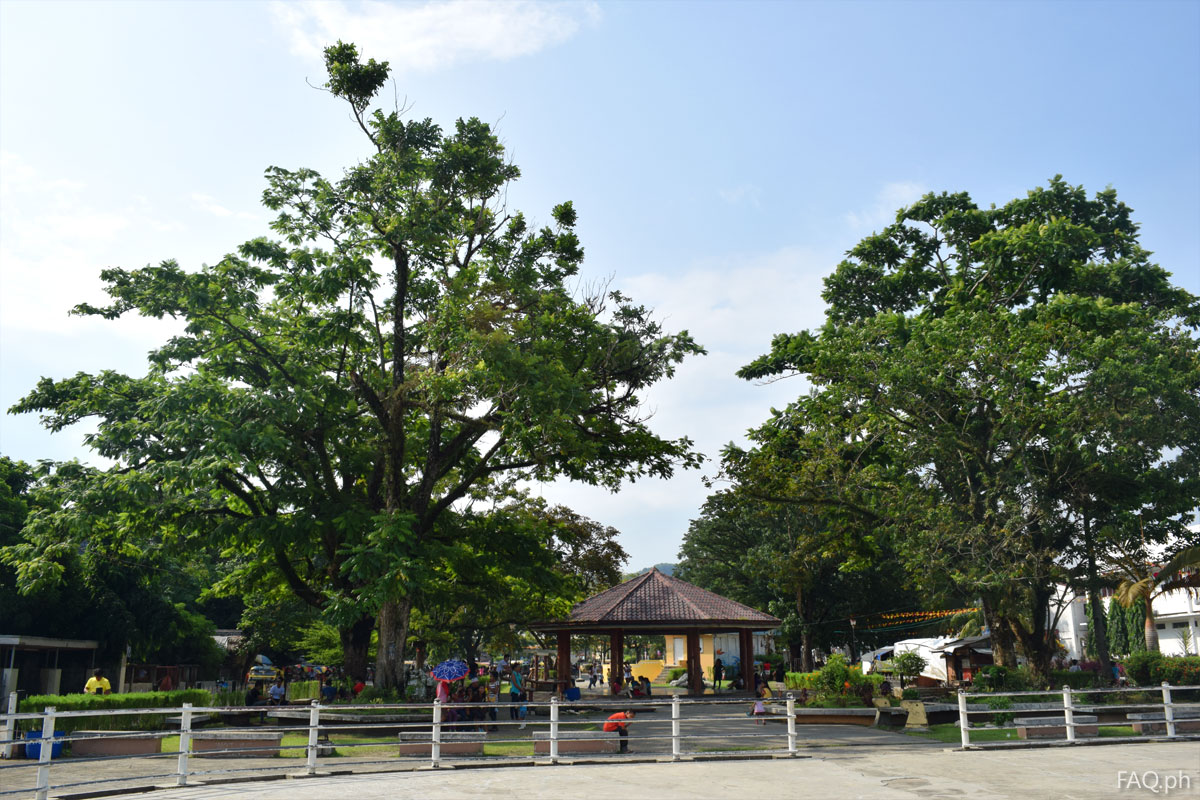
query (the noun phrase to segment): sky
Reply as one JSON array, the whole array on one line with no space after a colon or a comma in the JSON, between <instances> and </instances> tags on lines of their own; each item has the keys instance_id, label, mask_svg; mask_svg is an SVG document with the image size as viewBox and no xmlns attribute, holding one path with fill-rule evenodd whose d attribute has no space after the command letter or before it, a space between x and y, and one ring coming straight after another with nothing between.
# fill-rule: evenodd
<instances>
[{"instance_id":1,"label":"sky","mask_svg":"<svg viewBox=\"0 0 1200 800\"><path fill-rule=\"evenodd\" d=\"M215 262L245 240L268 233L269 213L260 203L266 166L311 167L332 176L368 155L365 140L338 102L312 87L323 82L321 48L341 38L394 68L389 97L446 126L472 115L494 124L523 175L509 193L510 206L543 223L556 203L573 200L586 253L583 280L605 281L653 309L671 330L687 329L709 351L645 394L652 427L664 437L689 436L711 460L701 469L624 486L618 493L563 483L536 486L533 491L621 531L631 570L672 560L719 467L720 450L805 390L797 379L764 385L738 380L734 371L769 349L773 334L817 327L822 320L821 282L848 249L926 191L968 191L980 205L1004 203L1058 175L1093 192L1113 185L1141 224L1143 244L1184 288L1200 294L1200 2L586 2L556 3L72 2L0 0L0 407L9 408L42 378L109 369L142 374L147 353L172 333L172 324L128 317L116 322L67 315L79 302L103 300L100 270L177 260L188 269ZM0 453L28 461L75 458L99 463L83 446L86 424L51 435L31 416L0 415Z\"/></svg>"}]
</instances>

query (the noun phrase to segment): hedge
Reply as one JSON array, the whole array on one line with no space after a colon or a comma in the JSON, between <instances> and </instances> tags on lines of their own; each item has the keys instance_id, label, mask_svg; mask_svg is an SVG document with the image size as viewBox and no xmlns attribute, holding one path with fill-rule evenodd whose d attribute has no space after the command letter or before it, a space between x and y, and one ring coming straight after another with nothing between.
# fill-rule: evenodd
<instances>
[{"instance_id":1,"label":"hedge","mask_svg":"<svg viewBox=\"0 0 1200 800\"><path fill-rule=\"evenodd\" d=\"M201 706L209 705L212 697L207 690L185 689L166 692L148 692L101 695L88 694L32 695L20 701L18 707L19 714L41 712L47 707L54 707L57 712L152 708L179 709L185 703ZM56 730L67 732L92 729L103 730L150 730L162 728L166 714L138 715L103 715L80 717L69 717L56 720ZM32 721L25 721L27 727Z\"/></svg>"},{"instance_id":2,"label":"hedge","mask_svg":"<svg viewBox=\"0 0 1200 800\"><path fill-rule=\"evenodd\" d=\"M1058 689L1065 685L1074 690L1082 690L1096 688L1103 688L1111 684L1111 679L1104 678L1098 674L1089 670L1084 670L1072 672L1068 670L1051 670L1049 680L1051 690Z\"/></svg>"},{"instance_id":3,"label":"hedge","mask_svg":"<svg viewBox=\"0 0 1200 800\"><path fill-rule=\"evenodd\" d=\"M1164 656L1158 652L1148 651L1133 654L1124 662L1127 675L1134 684L1144 686L1156 686L1164 682L1177 686L1185 685L1190 686L1200 685L1200 657L1194 656L1172 657Z\"/></svg>"}]
</instances>

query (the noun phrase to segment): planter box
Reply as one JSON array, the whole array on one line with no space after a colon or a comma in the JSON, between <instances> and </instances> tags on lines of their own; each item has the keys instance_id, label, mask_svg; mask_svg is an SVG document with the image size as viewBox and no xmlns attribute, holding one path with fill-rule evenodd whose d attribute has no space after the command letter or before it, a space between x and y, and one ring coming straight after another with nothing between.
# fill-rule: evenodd
<instances>
[{"instance_id":1,"label":"planter box","mask_svg":"<svg viewBox=\"0 0 1200 800\"><path fill-rule=\"evenodd\" d=\"M865 726L876 726L879 715L879 709L873 708L852 707L848 708L809 708L797 707L795 711L797 724L845 724ZM787 716L781 707L773 712L773 716Z\"/></svg>"},{"instance_id":2,"label":"planter box","mask_svg":"<svg viewBox=\"0 0 1200 800\"><path fill-rule=\"evenodd\" d=\"M192 754L201 757L277 757L283 733L275 732L235 732L203 731L192 734ZM207 752L209 751L238 751L236 752Z\"/></svg>"},{"instance_id":3,"label":"planter box","mask_svg":"<svg viewBox=\"0 0 1200 800\"><path fill-rule=\"evenodd\" d=\"M155 736L132 736L125 732L80 730L70 734L74 737L70 744L71 756L104 756L147 755L161 753L162 740Z\"/></svg>"},{"instance_id":4,"label":"planter box","mask_svg":"<svg viewBox=\"0 0 1200 800\"><path fill-rule=\"evenodd\" d=\"M1166 735L1167 731L1165 719L1165 713L1131 713L1126 716L1132 723L1135 733L1146 735ZM1174 711L1175 728L1177 733L1194 732L1200 731L1200 712L1192 711Z\"/></svg>"},{"instance_id":5,"label":"planter box","mask_svg":"<svg viewBox=\"0 0 1200 800\"><path fill-rule=\"evenodd\" d=\"M1015 720L1019 738L1023 740L1034 739L1066 738L1066 730L1065 719L1058 717L1028 717ZM1074 714L1074 729L1076 738L1091 737L1098 737L1097 717L1093 715Z\"/></svg>"},{"instance_id":6,"label":"planter box","mask_svg":"<svg viewBox=\"0 0 1200 800\"><path fill-rule=\"evenodd\" d=\"M598 753L617 753L619 749L619 736L615 733L595 731L560 730L560 738L558 744L559 755ZM533 733L534 753L538 755L550 755L550 732L537 731Z\"/></svg>"},{"instance_id":7,"label":"planter box","mask_svg":"<svg viewBox=\"0 0 1200 800\"><path fill-rule=\"evenodd\" d=\"M441 736L441 756L464 755L482 756L486 734L475 732L443 732ZM399 755L404 756L409 755L430 757L432 752L432 734L418 733L400 733Z\"/></svg>"}]
</instances>

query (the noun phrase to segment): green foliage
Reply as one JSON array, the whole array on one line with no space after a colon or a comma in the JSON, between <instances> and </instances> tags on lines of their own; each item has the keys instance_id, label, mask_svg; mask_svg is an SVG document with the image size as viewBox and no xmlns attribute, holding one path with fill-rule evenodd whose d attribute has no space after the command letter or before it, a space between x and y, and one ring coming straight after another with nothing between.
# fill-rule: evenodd
<instances>
[{"instance_id":1,"label":"green foliage","mask_svg":"<svg viewBox=\"0 0 1200 800\"><path fill-rule=\"evenodd\" d=\"M815 672L804 673L800 672L787 672L785 675L785 687L788 689L804 689L813 690L817 689L817 680L819 673Z\"/></svg>"},{"instance_id":2,"label":"green foliage","mask_svg":"<svg viewBox=\"0 0 1200 800\"><path fill-rule=\"evenodd\" d=\"M916 688L910 687L902 690L901 699L906 700L917 700L920 698L920 694Z\"/></svg>"},{"instance_id":3,"label":"green foliage","mask_svg":"<svg viewBox=\"0 0 1200 800\"><path fill-rule=\"evenodd\" d=\"M57 712L160 708L179 709L185 702L202 707L210 704L211 696L206 690L189 689L166 692L153 692L100 695L87 694L45 695L31 695L19 701L18 708L19 713L41 712L47 707L54 707ZM56 730L67 733L78 730L151 730L160 729L164 723L165 715L105 715L59 718L56 723Z\"/></svg>"},{"instance_id":4,"label":"green foliage","mask_svg":"<svg viewBox=\"0 0 1200 800\"><path fill-rule=\"evenodd\" d=\"M852 672L848 666L844 657L839 653L833 653L828 658L825 665L817 672L816 687L818 692L825 696L830 697L844 693L847 688L847 684L854 685L850 682Z\"/></svg>"},{"instance_id":5,"label":"green foliage","mask_svg":"<svg viewBox=\"0 0 1200 800\"><path fill-rule=\"evenodd\" d=\"M1125 610L1126 633L1128 640L1128 651L1131 655L1148 651L1145 632L1146 612L1146 601L1144 597L1137 597Z\"/></svg>"},{"instance_id":6,"label":"green foliage","mask_svg":"<svg viewBox=\"0 0 1200 800\"><path fill-rule=\"evenodd\" d=\"M687 668L677 667L675 668L671 668L668 672L668 682L674 681L686 674Z\"/></svg>"},{"instance_id":7,"label":"green foliage","mask_svg":"<svg viewBox=\"0 0 1200 800\"><path fill-rule=\"evenodd\" d=\"M1114 600L1110 599L1106 621L1109 646L1110 652L1115 655L1125 655L1130 653L1130 642L1127 625L1127 616L1123 607Z\"/></svg>"},{"instance_id":8,"label":"green foliage","mask_svg":"<svg viewBox=\"0 0 1200 800\"><path fill-rule=\"evenodd\" d=\"M293 681L287 686L288 698L290 701L320 699L321 680L310 680L308 681Z\"/></svg>"},{"instance_id":9,"label":"green foliage","mask_svg":"<svg viewBox=\"0 0 1200 800\"><path fill-rule=\"evenodd\" d=\"M334 667L341 666L344 662L344 653L337 628L321 620L315 620L301 630L296 646L304 658L310 663Z\"/></svg>"},{"instance_id":10,"label":"green foliage","mask_svg":"<svg viewBox=\"0 0 1200 800\"><path fill-rule=\"evenodd\" d=\"M1200 657L1196 656L1168 657L1156 651L1143 651L1132 655L1124 662L1127 676L1133 684L1145 686L1156 686L1164 682L1174 685L1200 686Z\"/></svg>"},{"instance_id":11,"label":"green foliage","mask_svg":"<svg viewBox=\"0 0 1200 800\"><path fill-rule=\"evenodd\" d=\"M1089 670L1082 670L1074 673L1068 670L1052 670L1049 677L1049 686L1052 690L1066 685L1075 690L1102 688L1109 685L1112 681L1107 676L1103 676Z\"/></svg>"},{"instance_id":12,"label":"green foliage","mask_svg":"<svg viewBox=\"0 0 1200 800\"><path fill-rule=\"evenodd\" d=\"M1011 709L1013 704L1012 698L1005 696L1003 697L992 697L984 698L984 703L990 708L996 710ZM1009 725L1014 719L1014 715L1010 713L999 713L993 715L991 721L997 725Z\"/></svg>"}]
</instances>

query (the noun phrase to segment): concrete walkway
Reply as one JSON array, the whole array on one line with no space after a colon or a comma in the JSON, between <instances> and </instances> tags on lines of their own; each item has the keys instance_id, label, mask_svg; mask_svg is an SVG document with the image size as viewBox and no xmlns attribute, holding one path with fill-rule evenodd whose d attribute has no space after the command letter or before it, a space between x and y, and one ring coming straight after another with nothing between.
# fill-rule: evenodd
<instances>
[{"instance_id":1,"label":"concrete walkway","mask_svg":"<svg viewBox=\"0 0 1200 800\"><path fill-rule=\"evenodd\" d=\"M947 798L1080 800L1161 796L1200 797L1200 749L1191 743L1161 743L992 752L951 752L937 748L831 748L813 756L790 759L708 761L691 763L649 763L464 769L357 775L162 790L149 795L128 795L155 800L208 800L219 797L240 800L322 800L352 795L357 800L392 800L397 797L460 800L465 797L559 798L580 796L677 798L689 800L706 797L839 798ZM1159 780L1157 793L1128 785L1128 770L1137 773L1141 783L1154 774ZM1191 784L1165 795L1165 781Z\"/></svg>"}]
</instances>

